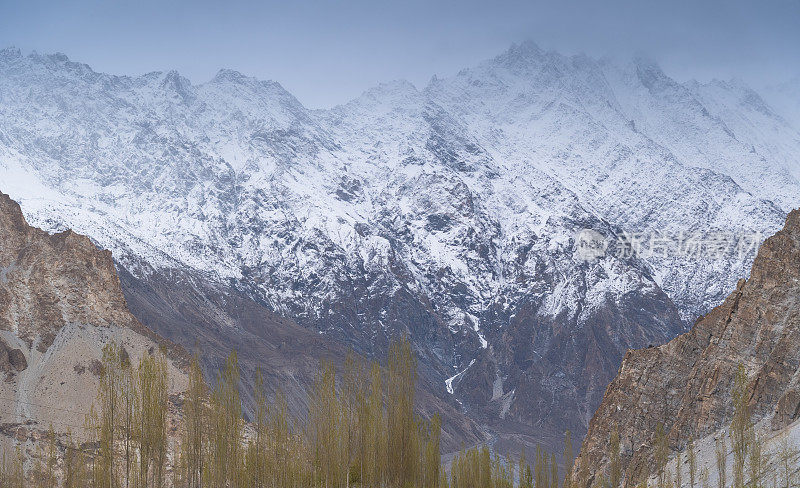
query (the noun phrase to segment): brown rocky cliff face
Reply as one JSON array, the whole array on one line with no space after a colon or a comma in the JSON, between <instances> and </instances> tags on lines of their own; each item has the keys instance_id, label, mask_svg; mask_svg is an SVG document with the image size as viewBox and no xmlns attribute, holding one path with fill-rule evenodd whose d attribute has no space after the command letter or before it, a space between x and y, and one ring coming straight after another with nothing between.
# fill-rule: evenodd
<instances>
[{"instance_id":1,"label":"brown rocky cliff face","mask_svg":"<svg viewBox=\"0 0 800 488\"><path fill-rule=\"evenodd\" d=\"M110 252L98 249L88 238L69 231L51 234L27 225L18 205L5 194L0 193L0 428L0 447L9 439L38 441L38 435L52 425L57 433L79 432L96 394L99 375L97 369L105 345L114 342L122 347L135 360L163 346L167 352L171 394L182 392L187 381L183 371L188 356L182 349L156 335L140 323L129 311Z\"/></svg>"},{"instance_id":2,"label":"brown rocky cliff face","mask_svg":"<svg viewBox=\"0 0 800 488\"><path fill-rule=\"evenodd\" d=\"M87 237L68 231L52 235L28 225L21 212L19 205L0 192L0 330L12 331L31 346L36 340L36 347L42 352L47 349L60 328L69 323L102 326L114 325L133 328L141 331L142 327L128 311L110 252L98 249Z\"/></svg>"},{"instance_id":3,"label":"brown rocky cliff face","mask_svg":"<svg viewBox=\"0 0 800 488\"><path fill-rule=\"evenodd\" d=\"M599 482L600 474L608 475L608 442L615 426L620 432L625 483L630 486L652 470L654 435L658 424L663 421L672 453L683 449L690 437L699 439L729 424L732 411L730 392L738 364L744 364L748 375L750 405L757 419L768 418L773 429L783 428L800 416L800 325L800 210L789 213L784 229L763 243L754 262L750 278L739 282L736 289L722 304L697 321L692 330L659 347L629 351L590 423L589 430L572 471L573 478L582 488ZM587 467L585 479L579 479L580 466Z\"/></svg>"}]
</instances>

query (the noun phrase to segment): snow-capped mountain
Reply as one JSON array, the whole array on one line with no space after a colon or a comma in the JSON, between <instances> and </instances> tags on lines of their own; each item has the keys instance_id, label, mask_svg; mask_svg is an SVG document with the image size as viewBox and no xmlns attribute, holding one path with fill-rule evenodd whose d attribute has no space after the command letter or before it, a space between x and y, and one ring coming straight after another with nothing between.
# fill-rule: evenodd
<instances>
[{"instance_id":1,"label":"snow-capped mountain","mask_svg":"<svg viewBox=\"0 0 800 488\"><path fill-rule=\"evenodd\" d=\"M709 236L730 235L739 242L773 234L791 208L800 206L800 134L753 91L739 82L677 83L651 62L636 59L625 66L581 56L567 57L523 43L486 62L447 78L434 78L423 90L403 81L379 85L347 104L328 110L308 110L279 85L223 69L210 82L194 85L174 72L128 77L98 73L61 55L23 55L13 48L0 52L0 188L19 201L29 221L51 230L69 226L113 251L120 267L138 283L172 282L175 288L205 282L194 290L200 303L209 284L240 293L284 316L368 354L381 351L392 334L409 333L416 344L427 388L500 434L520 433L515 441L550 441L568 427L581 435L626 349L667 341L716 304L749 268L757 246L731 247L718 255L665 252L625 253L617 237L633 234L653 247L653 236L675 239L691 236L703 245ZM611 243L600 259L583 259L576 235L590 228ZM170 338L169 326L146 324ZM218 325L236 328L235 318Z\"/></svg>"}]
</instances>

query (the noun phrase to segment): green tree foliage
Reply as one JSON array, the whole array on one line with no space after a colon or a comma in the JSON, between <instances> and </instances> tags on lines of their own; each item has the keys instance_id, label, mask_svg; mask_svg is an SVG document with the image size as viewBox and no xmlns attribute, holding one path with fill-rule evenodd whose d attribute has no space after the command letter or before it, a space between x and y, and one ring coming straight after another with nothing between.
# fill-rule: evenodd
<instances>
[{"instance_id":1,"label":"green tree foliage","mask_svg":"<svg viewBox=\"0 0 800 488\"><path fill-rule=\"evenodd\" d=\"M323 363L315 381L309 400L309 435L313 450L314 484L325 488L337 488L346 485L346 446L348 441L345 429L345 422L342 406L337 396L335 378L335 370L332 365Z\"/></svg>"},{"instance_id":2,"label":"green tree foliage","mask_svg":"<svg viewBox=\"0 0 800 488\"><path fill-rule=\"evenodd\" d=\"M737 369L734 381L734 386L731 394L734 412L729 431L733 456L733 482L735 488L743 488L746 482L745 473L749 451L752 445L754 432L749 410L747 392L747 378L744 367L741 363Z\"/></svg>"},{"instance_id":3,"label":"green tree foliage","mask_svg":"<svg viewBox=\"0 0 800 488\"><path fill-rule=\"evenodd\" d=\"M717 478L718 488L727 488L726 480L727 478L727 449L724 435L720 436L716 441L715 451L717 474Z\"/></svg>"},{"instance_id":4,"label":"green tree foliage","mask_svg":"<svg viewBox=\"0 0 800 488\"><path fill-rule=\"evenodd\" d=\"M569 430L565 430L564 443L563 459L566 473L563 483L564 488L571 488L571 470L573 463L573 451L571 433Z\"/></svg>"},{"instance_id":5,"label":"green tree foliage","mask_svg":"<svg viewBox=\"0 0 800 488\"><path fill-rule=\"evenodd\" d=\"M529 465L524 450L517 461L508 456L504 457L490 451L487 446L477 446L467 450L463 450L457 454L452 462L450 488L511 488L515 486L522 488L533 488L537 486L551 488L559 486L559 477L555 454L547 452L540 447L536 451L533 468Z\"/></svg>"},{"instance_id":6,"label":"green tree foliage","mask_svg":"<svg viewBox=\"0 0 800 488\"><path fill-rule=\"evenodd\" d=\"M211 396L209 418L209 432L210 440L208 466L208 480L211 485L217 487L239 487L241 471L239 464L242 460L243 450L241 441L243 424L239 389L240 373L238 365L238 357L235 351L229 355L223 372L218 376Z\"/></svg>"},{"instance_id":7,"label":"green tree foliage","mask_svg":"<svg viewBox=\"0 0 800 488\"><path fill-rule=\"evenodd\" d=\"M388 361L388 388L387 392L388 424L388 449L392 454L389 458L388 469L389 478L395 486L411 486L415 480L414 474L418 468L418 461L417 450L419 441L413 411L416 375L416 361L412 354L410 342L406 339L402 339L390 345Z\"/></svg>"},{"instance_id":8,"label":"green tree foliage","mask_svg":"<svg viewBox=\"0 0 800 488\"><path fill-rule=\"evenodd\" d=\"M350 354L338 370L332 363L322 362L308 394L308 413L298 419L289 414L288 401L282 393L267 394L260 371L255 371L253 419L248 425L243 419L240 392L240 372L236 352L231 353L209 392L197 357L191 361L176 428L169 432L168 368L163 352L147 352L133 365L125 350L112 344L104 349L97 400L87 416L87 438L82 441L49 432L29 468L28 481L38 488L201 488L551 488L583 486L592 478L594 486L622 487L621 438L616 428L609 439L609 471L594 473L581 462L574 480L559 471L555 455L538 446L529 462L524 453L517 460L494 453L485 445L458 452L452 462L448 478L440 457L441 417L423 418L415 411L416 362L410 342L403 338L391 344L386 369ZM728 435L717 439L719 488L727 488L725 473L726 440L745 439L748 445L742 474L746 488L763 488L767 461L756 435L742 436L740 426L753 430L743 401L744 382L739 377L733 393L737 413ZM677 454L677 470L666 469L669 453L664 425L658 425L653 444L660 485L665 488L682 484L683 455ZM0 467L0 488L22 488L26 482L21 452L15 456L3 457ZM781 478L781 488L793 488L797 451L787 445L776 456L775 479ZM698 462L692 440L688 444L689 484L694 488ZM564 469L569 474L573 456L571 433L565 432L563 452ZM699 476L700 486L708 488L708 470L704 467Z\"/></svg>"},{"instance_id":9,"label":"green tree foliage","mask_svg":"<svg viewBox=\"0 0 800 488\"><path fill-rule=\"evenodd\" d=\"M690 488L695 488L697 475L697 461L693 438L690 437L687 445L687 449L689 469L689 476Z\"/></svg>"},{"instance_id":10,"label":"green tree foliage","mask_svg":"<svg viewBox=\"0 0 800 488\"><path fill-rule=\"evenodd\" d=\"M185 396L183 413L184 417L183 428L183 437L181 447L181 455L184 472L180 479L187 488L201 488L204 478L204 443L207 438L206 423L207 416L205 400L207 391L198 359L195 355L191 362L188 377L188 386Z\"/></svg>"},{"instance_id":11,"label":"green tree foliage","mask_svg":"<svg viewBox=\"0 0 800 488\"><path fill-rule=\"evenodd\" d=\"M166 475L167 443L168 384L166 359L162 353L152 355L146 354L140 359L138 371L139 411L136 419L139 426L138 433L139 469L138 481L140 487L157 488L163 487Z\"/></svg>"},{"instance_id":12,"label":"green tree foliage","mask_svg":"<svg viewBox=\"0 0 800 488\"><path fill-rule=\"evenodd\" d=\"M796 465L800 451L793 445L789 439L785 438L781 442L777 453L778 471L778 478L780 484L776 483L774 488L793 488L796 484Z\"/></svg>"},{"instance_id":13,"label":"green tree foliage","mask_svg":"<svg viewBox=\"0 0 800 488\"><path fill-rule=\"evenodd\" d=\"M117 484L116 456L114 451L121 414L121 378L122 365L120 357L120 348L114 344L108 344L103 349L101 364L100 384L98 389L97 400L99 411L90 410L89 417L89 423L99 444L99 449L94 458L93 475L94 486L98 488L116 488Z\"/></svg>"},{"instance_id":14,"label":"green tree foliage","mask_svg":"<svg viewBox=\"0 0 800 488\"><path fill-rule=\"evenodd\" d=\"M17 448L13 456L7 456L5 450L0 457L0 488L25 488L26 484L24 469L24 462L21 450Z\"/></svg>"},{"instance_id":15,"label":"green tree foliage","mask_svg":"<svg viewBox=\"0 0 800 488\"><path fill-rule=\"evenodd\" d=\"M436 488L449 485L440 457L441 420L438 414L427 420L415 414L414 401L417 364L408 339L392 342L386 371L375 362L367 363L349 355L339 375L332 364L322 363L313 386L308 395L309 411L304 421L290 416L286 397L279 392L268 399L260 372L256 371L254 420L249 426L244 423L239 389L240 373L236 352L232 352L209 392L197 358L193 359L188 369L188 387L183 396L180 426L172 440L168 434L170 405L167 360L161 352L146 352L134 366L125 349L113 344L104 347L97 398L85 418L86 439L79 443L70 435L59 449L54 432L49 432L47 450L40 449L27 477L38 487L93 488L229 487L234 488L334 488L354 486ZM4 457L0 466L0 488L23 488L26 478L21 455ZM487 451L481 458L485 483L512 487L514 471L505 463L496 463L493 472Z\"/></svg>"}]
</instances>

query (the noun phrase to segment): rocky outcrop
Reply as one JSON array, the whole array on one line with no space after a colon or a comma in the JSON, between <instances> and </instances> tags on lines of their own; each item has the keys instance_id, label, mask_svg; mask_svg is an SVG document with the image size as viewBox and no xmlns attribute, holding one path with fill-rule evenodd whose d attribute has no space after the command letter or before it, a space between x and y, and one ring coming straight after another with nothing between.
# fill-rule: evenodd
<instances>
[{"instance_id":1,"label":"rocky outcrop","mask_svg":"<svg viewBox=\"0 0 800 488\"><path fill-rule=\"evenodd\" d=\"M23 370L27 368L27 361L24 355L20 349L13 349L0 337L0 373L5 373L9 377L15 373Z\"/></svg>"},{"instance_id":2,"label":"rocky outcrop","mask_svg":"<svg viewBox=\"0 0 800 488\"><path fill-rule=\"evenodd\" d=\"M90 324L96 326L116 326L129 328L145 334L149 334L128 310L110 251L98 249L88 237L74 233L71 229L54 235L28 225L18 204L7 195L0 193L0 301L0 330L9 331L44 353L52 343L59 330L67 324Z\"/></svg>"},{"instance_id":3,"label":"rocky outcrop","mask_svg":"<svg viewBox=\"0 0 800 488\"><path fill-rule=\"evenodd\" d=\"M36 431L46 430L51 423L56 432L81 431L84 416L94 399L98 380L97 369L104 345L113 342L121 345L134 361L157 348L166 349L169 360L172 392L182 391L185 380L182 370L188 359L183 350L144 327L129 311L110 251L99 250L88 238L70 231L52 234L28 225L17 203L0 192L0 339L0 422L5 432L23 441Z\"/></svg>"},{"instance_id":4,"label":"rocky outcrop","mask_svg":"<svg viewBox=\"0 0 800 488\"><path fill-rule=\"evenodd\" d=\"M700 439L729 424L732 411L730 392L738 364L743 365L748 377L748 401L756 421L765 420L771 429L780 430L800 417L800 312L800 209L789 214L783 229L765 241L758 251L749 280L740 280L736 288L722 304L697 321L691 331L662 346L629 351L590 423L589 430L572 471L573 478L581 487L594 485L608 468L608 442L613 430L618 428L622 442L622 457L626 486L638 482L653 464L654 435L659 422L664 424L671 450L677 452L683 449L690 438ZM586 476L580 476L581 467L585 468Z\"/></svg>"}]
</instances>

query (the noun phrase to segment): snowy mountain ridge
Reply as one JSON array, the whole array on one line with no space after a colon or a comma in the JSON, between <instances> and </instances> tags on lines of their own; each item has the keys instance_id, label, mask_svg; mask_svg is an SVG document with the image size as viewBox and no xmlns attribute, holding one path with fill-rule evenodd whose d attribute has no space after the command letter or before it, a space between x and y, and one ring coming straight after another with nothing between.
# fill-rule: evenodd
<instances>
[{"instance_id":1,"label":"snowy mountain ridge","mask_svg":"<svg viewBox=\"0 0 800 488\"><path fill-rule=\"evenodd\" d=\"M687 259L684 255L616 256L586 262L576 253L576 234L589 227L614 241L625 232L668 235L729 233L767 236L779 228L788 210L800 206L800 134L756 93L740 83L676 83L651 62L636 60L622 66L584 56L566 57L523 42L495 58L419 89L404 81L381 84L348 103L329 110L308 110L276 82L265 82L223 69L208 83L194 85L174 71L131 77L101 74L62 55L24 55L14 48L0 51L0 188L19 201L30 222L47 229L72 228L112 251L118 262L141 281L171 269L187 270L210 281L233 286L278 312L369 354L380 350L393 333L411 334L428 378L440 394L460 400L468 414L492 424L510 416L539 434L569 427L582 433L626 349L666 341L721 300L749 268L754 252Z\"/></svg>"}]
</instances>

